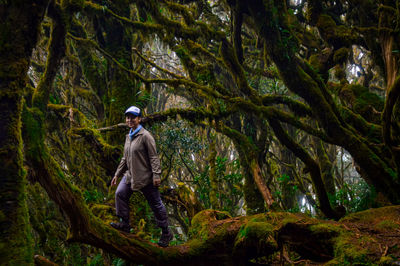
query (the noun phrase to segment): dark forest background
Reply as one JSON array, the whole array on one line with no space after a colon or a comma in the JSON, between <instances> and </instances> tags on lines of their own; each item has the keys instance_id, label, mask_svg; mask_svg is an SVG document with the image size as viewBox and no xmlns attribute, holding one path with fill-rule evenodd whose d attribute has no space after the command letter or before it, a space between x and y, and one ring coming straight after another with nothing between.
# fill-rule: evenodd
<instances>
[{"instance_id":1,"label":"dark forest background","mask_svg":"<svg viewBox=\"0 0 400 266\"><path fill-rule=\"evenodd\" d=\"M135 1L123 0L0 0L0 264L77 265L266 265L300 263L387 265L398 263L400 255L400 162L399 2L383 0L267 0L197 0L139 0ZM161 249L154 244L160 235L149 207L140 193L135 193L131 200L132 233L119 233L108 225L114 219L114 189L108 186L121 156L127 127L124 123L124 112L131 104L140 107L144 114L143 124L155 137L162 164L162 196L167 208L175 237L169 248Z\"/></svg>"}]
</instances>

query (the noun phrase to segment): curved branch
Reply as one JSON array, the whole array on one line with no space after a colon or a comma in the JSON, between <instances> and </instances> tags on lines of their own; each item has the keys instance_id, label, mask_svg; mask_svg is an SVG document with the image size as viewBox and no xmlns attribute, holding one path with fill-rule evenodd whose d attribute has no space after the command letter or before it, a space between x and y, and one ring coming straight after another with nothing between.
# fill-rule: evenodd
<instances>
[{"instance_id":1,"label":"curved branch","mask_svg":"<svg viewBox=\"0 0 400 266\"><path fill-rule=\"evenodd\" d=\"M176 79L182 79L186 77L182 76L181 76L174 73L168 70L157 65L157 64L146 58L135 48L132 48L132 49L139 57L141 59L152 66L161 71L171 76Z\"/></svg>"},{"instance_id":2,"label":"curved branch","mask_svg":"<svg viewBox=\"0 0 400 266\"><path fill-rule=\"evenodd\" d=\"M302 122L296 117L288 113L273 107L261 106L256 105L239 97L229 99L230 102L240 106L243 110L255 113L260 115L264 115L267 118L273 118L289 124L323 140L330 143L334 143L334 139L327 136L324 132L317 130L311 126L306 124ZM295 104L293 101L291 104ZM302 107L299 104L298 107ZM306 109L303 110L306 111Z\"/></svg>"},{"instance_id":3,"label":"curved branch","mask_svg":"<svg viewBox=\"0 0 400 266\"><path fill-rule=\"evenodd\" d=\"M65 22L62 18L61 12L63 12L59 6L52 1L49 7L48 11L52 18L52 28L50 40L48 48L48 54L45 71L33 95L33 106L37 107L42 110L46 109L49 98L50 93L52 86L51 86L58 69L59 64L61 60L64 56L66 47L65 45L66 27Z\"/></svg>"},{"instance_id":4,"label":"curved branch","mask_svg":"<svg viewBox=\"0 0 400 266\"><path fill-rule=\"evenodd\" d=\"M118 124L106 127L96 129L100 132L102 132L113 131L121 128L125 129L129 128L128 127L126 123L120 123Z\"/></svg>"},{"instance_id":5,"label":"curved branch","mask_svg":"<svg viewBox=\"0 0 400 266\"><path fill-rule=\"evenodd\" d=\"M220 53L224 62L226 67L228 68L232 75L237 85L241 92L248 96L254 102L258 103L260 99L259 100L259 95L257 91L248 84L246 76L244 70L237 57L233 48L230 43L226 40L222 40L220 48Z\"/></svg>"},{"instance_id":6,"label":"curved branch","mask_svg":"<svg viewBox=\"0 0 400 266\"><path fill-rule=\"evenodd\" d=\"M294 100L290 97L281 95L265 95L262 97L262 101L263 105L267 106L271 104L284 104L288 106L296 115L303 116L308 116L312 117L312 109L307 105L299 101Z\"/></svg>"},{"instance_id":7,"label":"curved branch","mask_svg":"<svg viewBox=\"0 0 400 266\"><path fill-rule=\"evenodd\" d=\"M340 111L343 115L342 116L345 122L349 124L355 129L355 133L361 136L364 136L369 142L374 143L381 143L382 135L382 126L368 122L360 115L355 113L351 110L348 108L344 106L340 106Z\"/></svg>"},{"instance_id":8,"label":"curved branch","mask_svg":"<svg viewBox=\"0 0 400 266\"><path fill-rule=\"evenodd\" d=\"M276 136L280 142L293 152L306 166L307 171L309 171L313 182L315 191L320 204L320 208L323 213L329 218L337 219L341 218L345 214L340 214L335 212L332 208L329 201L327 194L326 189L321 176L321 171L319 166L317 162L310 156L308 152L297 143L286 133L282 127L279 122L274 119L269 119L269 122L274 131Z\"/></svg>"}]
</instances>

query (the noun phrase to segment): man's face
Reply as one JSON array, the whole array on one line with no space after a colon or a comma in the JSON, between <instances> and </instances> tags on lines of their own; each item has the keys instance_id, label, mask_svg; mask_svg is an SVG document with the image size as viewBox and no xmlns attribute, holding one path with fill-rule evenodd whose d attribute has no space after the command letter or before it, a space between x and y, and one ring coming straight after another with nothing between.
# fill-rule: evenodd
<instances>
[{"instance_id":1,"label":"man's face","mask_svg":"<svg viewBox=\"0 0 400 266\"><path fill-rule=\"evenodd\" d=\"M126 124L127 124L129 128L136 129L140 123L141 119L141 118L132 114L128 114L125 116L126 120Z\"/></svg>"}]
</instances>

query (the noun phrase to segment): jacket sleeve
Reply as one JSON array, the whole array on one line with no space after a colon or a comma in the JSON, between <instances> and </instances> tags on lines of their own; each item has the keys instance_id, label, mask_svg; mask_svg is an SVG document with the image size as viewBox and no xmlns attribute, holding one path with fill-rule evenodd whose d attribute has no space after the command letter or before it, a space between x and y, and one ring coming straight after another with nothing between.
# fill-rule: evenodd
<instances>
[{"instance_id":1,"label":"jacket sleeve","mask_svg":"<svg viewBox=\"0 0 400 266\"><path fill-rule=\"evenodd\" d=\"M118 178L122 176L125 172L127 169L126 161L125 156L123 156L120 162L114 175L115 176L119 177Z\"/></svg>"},{"instance_id":2,"label":"jacket sleeve","mask_svg":"<svg viewBox=\"0 0 400 266\"><path fill-rule=\"evenodd\" d=\"M145 139L145 143L148 154L152 172L153 172L153 180L156 180L161 178L161 165L159 157L157 153L155 140L154 139L151 135L152 134L147 134Z\"/></svg>"}]
</instances>

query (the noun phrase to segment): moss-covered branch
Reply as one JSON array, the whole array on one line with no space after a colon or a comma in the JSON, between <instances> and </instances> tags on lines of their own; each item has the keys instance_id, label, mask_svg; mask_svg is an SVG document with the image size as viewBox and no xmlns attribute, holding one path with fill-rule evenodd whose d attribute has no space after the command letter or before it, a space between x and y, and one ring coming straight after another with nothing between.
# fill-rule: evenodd
<instances>
[{"instance_id":1,"label":"moss-covered branch","mask_svg":"<svg viewBox=\"0 0 400 266\"><path fill-rule=\"evenodd\" d=\"M103 164L110 162L110 158L116 162L120 155L121 151L118 147L110 145L111 144L106 143L97 130L89 128L71 128L69 133L72 138L83 137L91 146L95 148L97 152L102 158Z\"/></svg>"},{"instance_id":2,"label":"moss-covered branch","mask_svg":"<svg viewBox=\"0 0 400 266\"><path fill-rule=\"evenodd\" d=\"M66 22L62 17L68 14L61 14L65 11L60 8L60 6L53 2L49 7L48 11L52 19L52 24L51 36L49 41L47 61L46 64L45 71L34 93L32 100L34 106L42 110L46 109L49 98L50 92L52 88L52 83L57 72L60 61L64 57L65 53L65 48Z\"/></svg>"},{"instance_id":3,"label":"moss-covered branch","mask_svg":"<svg viewBox=\"0 0 400 266\"><path fill-rule=\"evenodd\" d=\"M92 101L95 107L98 117L101 121L104 117L104 108L103 104L100 99L102 99L106 94L107 89L104 74L102 70L103 69L98 66L101 65L101 60L94 55L92 47L87 46L80 42L75 42L71 45L77 53L82 71L85 77L88 81L93 92L96 92L89 96L91 96L97 100ZM73 19L70 31L79 36L83 38L87 38L87 34L82 24L77 20Z\"/></svg>"},{"instance_id":4,"label":"moss-covered branch","mask_svg":"<svg viewBox=\"0 0 400 266\"><path fill-rule=\"evenodd\" d=\"M273 104L284 104L288 106L296 115L301 116L307 116L312 117L312 109L307 105L299 101L297 101L293 99L288 96L278 95L264 95L261 100L263 104L263 105L267 106Z\"/></svg>"},{"instance_id":5,"label":"moss-covered branch","mask_svg":"<svg viewBox=\"0 0 400 266\"><path fill-rule=\"evenodd\" d=\"M247 78L245 74L244 70L237 57L234 49L228 41L224 40L221 42L220 53L226 66L231 73L239 89L244 95L249 96L250 100L256 103L260 103L260 98L258 92L248 84Z\"/></svg>"},{"instance_id":6,"label":"moss-covered branch","mask_svg":"<svg viewBox=\"0 0 400 266\"><path fill-rule=\"evenodd\" d=\"M329 218L334 219L338 219L342 217L344 213L341 214L334 211L331 206L329 201L327 192L321 175L321 171L318 163L310 156L308 152L291 138L283 129L279 122L273 119L269 119L269 122L275 133L275 134L282 144L283 144L295 154L298 158L302 160L305 165L307 170L310 174L318 200L320 205L319 207L324 214Z\"/></svg>"},{"instance_id":7,"label":"moss-covered branch","mask_svg":"<svg viewBox=\"0 0 400 266\"><path fill-rule=\"evenodd\" d=\"M330 138L323 132L319 130L314 128L311 126L304 123L295 116L287 112L278 109L274 107L266 106L258 106L250 102L243 99L244 98L236 97L238 98L233 98L229 100L230 102L240 106L241 109L250 112L255 113L266 118L273 118L292 125L297 128L301 129L310 134L318 137L323 140L327 142L334 143L334 140ZM295 108L299 107L300 112L308 112L304 105L298 104ZM295 105L295 103L291 101L290 105ZM280 96L276 100L280 101Z\"/></svg>"}]
</instances>

